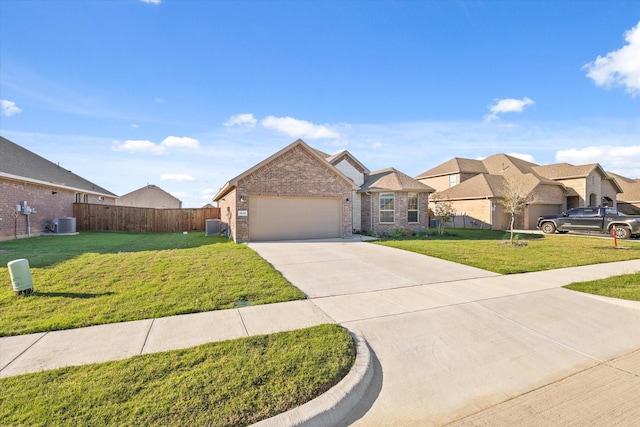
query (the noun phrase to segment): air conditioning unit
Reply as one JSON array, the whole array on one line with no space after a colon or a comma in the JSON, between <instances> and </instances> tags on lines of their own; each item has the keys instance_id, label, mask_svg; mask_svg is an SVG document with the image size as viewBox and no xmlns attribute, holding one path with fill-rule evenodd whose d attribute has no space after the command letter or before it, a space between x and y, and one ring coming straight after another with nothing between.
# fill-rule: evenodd
<instances>
[{"instance_id":1,"label":"air conditioning unit","mask_svg":"<svg viewBox=\"0 0 640 427\"><path fill-rule=\"evenodd\" d=\"M206 236L214 235L218 235L221 231L221 220L217 219L206 219L205 226L205 232Z\"/></svg>"},{"instance_id":2,"label":"air conditioning unit","mask_svg":"<svg viewBox=\"0 0 640 427\"><path fill-rule=\"evenodd\" d=\"M76 233L76 217L58 217L53 219L54 233Z\"/></svg>"}]
</instances>

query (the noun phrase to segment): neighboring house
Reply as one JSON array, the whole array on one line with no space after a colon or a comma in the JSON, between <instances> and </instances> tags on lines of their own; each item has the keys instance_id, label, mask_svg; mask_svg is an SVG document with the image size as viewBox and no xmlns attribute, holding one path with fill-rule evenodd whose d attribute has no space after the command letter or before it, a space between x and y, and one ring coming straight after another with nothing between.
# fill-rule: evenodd
<instances>
[{"instance_id":1,"label":"neighboring house","mask_svg":"<svg viewBox=\"0 0 640 427\"><path fill-rule=\"evenodd\" d=\"M150 184L121 196L118 200L116 205L123 206L154 208L160 209L177 208L182 208L182 202L172 195L159 187L155 185Z\"/></svg>"},{"instance_id":2,"label":"neighboring house","mask_svg":"<svg viewBox=\"0 0 640 427\"><path fill-rule=\"evenodd\" d=\"M607 174L615 179L622 189L622 193L617 196L617 207L619 211L631 215L640 215L640 179L632 179L615 174L611 172L607 172Z\"/></svg>"},{"instance_id":3,"label":"neighboring house","mask_svg":"<svg viewBox=\"0 0 640 427\"><path fill-rule=\"evenodd\" d=\"M536 166L534 170L545 177L564 184L568 190L563 208L563 210L579 207L594 206L603 206L616 207L617 194L622 192L622 189L613 177L609 176L599 164L591 164L575 166L567 163L560 163L542 166Z\"/></svg>"},{"instance_id":4,"label":"neighboring house","mask_svg":"<svg viewBox=\"0 0 640 427\"><path fill-rule=\"evenodd\" d=\"M365 230L376 233L402 226L416 230L428 228L427 211L427 198L432 189L393 169L372 173L346 150L331 156L314 149L299 139L226 183L214 198L221 210L222 221L227 225L231 236L235 242L271 240L326 238L350 238L354 231Z\"/></svg>"},{"instance_id":5,"label":"neighboring house","mask_svg":"<svg viewBox=\"0 0 640 427\"><path fill-rule=\"evenodd\" d=\"M51 227L53 219L57 217L73 217L73 203L92 203L114 205L117 198L115 194L26 149L3 137L0 137L0 240L31 235L38 235L46 231L47 226ZM16 207L23 202L36 211L27 216L16 212Z\"/></svg>"},{"instance_id":6,"label":"neighboring house","mask_svg":"<svg viewBox=\"0 0 640 427\"><path fill-rule=\"evenodd\" d=\"M506 213L501 203L505 193L505 186L508 182L519 183L528 193L530 200L523 213L516 218L516 228L535 229L537 218L542 215L556 214L573 207L590 206L616 206L616 194L622 191L616 180L611 177L597 164L575 166L566 163L542 166L504 154L497 154L482 160L454 158L419 175L416 179L436 189L433 201L442 200L449 200L456 213L456 219L463 220L462 226L470 225L495 229L504 229L509 227L510 215Z\"/></svg>"}]
</instances>

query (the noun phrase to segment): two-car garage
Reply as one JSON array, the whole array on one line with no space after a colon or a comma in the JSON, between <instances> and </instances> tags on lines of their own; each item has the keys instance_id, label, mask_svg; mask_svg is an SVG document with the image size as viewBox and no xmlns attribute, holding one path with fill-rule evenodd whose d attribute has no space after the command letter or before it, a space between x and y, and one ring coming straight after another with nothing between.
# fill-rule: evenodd
<instances>
[{"instance_id":1,"label":"two-car garage","mask_svg":"<svg viewBox=\"0 0 640 427\"><path fill-rule=\"evenodd\" d=\"M285 197L259 196L249 196L249 203L248 216L250 220L249 227L249 240L254 241L312 239L342 237L342 212L341 199L337 197Z\"/></svg>"}]
</instances>

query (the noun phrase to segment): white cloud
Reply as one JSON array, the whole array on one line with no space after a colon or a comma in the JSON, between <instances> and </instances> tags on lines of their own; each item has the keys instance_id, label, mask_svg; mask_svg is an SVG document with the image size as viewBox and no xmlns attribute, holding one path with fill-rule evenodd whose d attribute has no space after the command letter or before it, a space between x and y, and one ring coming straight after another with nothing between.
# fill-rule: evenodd
<instances>
[{"instance_id":1,"label":"white cloud","mask_svg":"<svg viewBox=\"0 0 640 427\"><path fill-rule=\"evenodd\" d=\"M166 147L173 147L193 149L197 149L200 144L198 140L192 138L186 137L182 137L170 136L161 141L161 146Z\"/></svg>"},{"instance_id":2,"label":"white cloud","mask_svg":"<svg viewBox=\"0 0 640 427\"><path fill-rule=\"evenodd\" d=\"M510 156L533 163L537 163L532 155L528 154L520 153L506 153Z\"/></svg>"},{"instance_id":3,"label":"white cloud","mask_svg":"<svg viewBox=\"0 0 640 427\"><path fill-rule=\"evenodd\" d=\"M310 122L289 117L282 117L268 116L260 122L264 127L275 130L293 137L305 139L320 139L324 138L335 139L339 138L340 134L326 126L322 125L316 125Z\"/></svg>"},{"instance_id":4,"label":"white cloud","mask_svg":"<svg viewBox=\"0 0 640 427\"><path fill-rule=\"evenodd\" d=\"M635 27L625 33L624 37L627 44L618 50L607 53L604 57L598 55L595 61L586 64L581 68L588 70L587 77L591 78L597 86L606 87L621 86L625 86L627 91L634 96L640 95L640 21Z\"/></svg>"},{"instance_id":5,"label":"white cloud","mask_svg":"<svg viewBox=\"0 0 640 427\"><path fill-rule=\"evenodd\" d=\"M484 117L484 121L488 122L499 119L498 114L513 112L521 112L528 106L536 103L528 97L525 97L521 100L509 98L505 99L495 99L496 102L490 107L490 113Z\"/></svg>"},{"instance_id":6,"label":"white cloud","mask_svg":"<svg viewBox=\"0 0 640 427\"><path fill-rule=\"evenodd\" d=\"M15 102L10 101L2 99L1 101L0 99L0 115L3 115L8 117L17 114L21 113L22 111L20 108L15 105Z\"/></svg>"},{"instance_id":7,"label":"white cloud","mask_svg":"<svg viewBox=\"0 0 640 427\"><path fill-rule=\"evenodd\" d=\"M253 115L254 114L240 114L230 117L224 124L224 126L229 127L240 125L240 126L244 126L252 128L256 126L257 120Z\"/></svg>"},{"instance_id":8,"label":"white cloud","mask_svg":"<svg viewBox=\"0 0 640 427\"><path fill-rule=\"evenodd\" d=\"M182 173L184 174L177 174L165 173L160 176L161 181L187 182L191 181L195 181L195 178L188 174Z\"/></svg>"},{"instance_id":9,"label":"white cloud","mask_svg":"<svg viewBox=\"0 0 640 427\"><path fill-rule=\"evenodd\" d=\"M599 146L592 146L581 148L574 148L565 150L561 150L556 153L556 160L559 162L565 162L577 165L584 164L598 163L607 170L632 178L640 177L640 145L620 146L603 145Z\"/></svg>"},{"instance_id":10,"label":"white cloud","mask_svg":"<svg viewBox=\"0 0 640 427\"><path fill-rule=\"evenodd\" d=\"M166 152L170 148L175 148L198 149L200 144L198 140L187 137L180 137L170 136L166 138L159 144L154 143L148 140L127 140L121 143L116 141L113 148L117 151L125 151L133 153L144 153L161 154Z\"/></svg>"},{"instance_id":11,"label":"white cloud","mask_svg":"<svg viewBox=\"0 0 640 427\"><path fill-rule=\"evenodd\" d=\"M160 4L162 0L140 0L144 3L148 3L151 4L158 5Z\"/></svg>"},{"instance_id":12,"label":"white cloud","mask_svg":"<svg viewBox=\"0 0 640 427\"><path fill-rule=\"evenodd\" d=\"M114 145L114 149L117 151L125 151L133 153L148 153L159 154L164 152L164 147L157 145L150 141L146 140L127 140L121 143L117 142Z\"/></svg>"},{"instance_id":13,"label":"white cloud","mask_svg":"<svg viewBox=\"0 0 640 427\"><path fill-rule=\"evenodd\" d=\"M135 128L139 128L139 125L135 123L133 123L132 122L131 127L135 129Z\"/></svg>"}]
</instances>

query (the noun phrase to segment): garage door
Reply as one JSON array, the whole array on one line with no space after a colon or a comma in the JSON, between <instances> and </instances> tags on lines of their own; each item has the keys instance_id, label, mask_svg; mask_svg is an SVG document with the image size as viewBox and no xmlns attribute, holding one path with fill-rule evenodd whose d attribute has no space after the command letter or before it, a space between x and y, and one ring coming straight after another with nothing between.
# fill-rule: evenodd
<instances>
[{"instance_id":1,"label":"garage door","mask_svg":"<svg viewBox=\"0 0 640 427\"><path fill-rule=\"evenodd\" d=\"M249 237L251 241L308 239L341 237L341 198L289 197L250 196L248 217L249 227Z\"/></svg>"}]
</instances>

